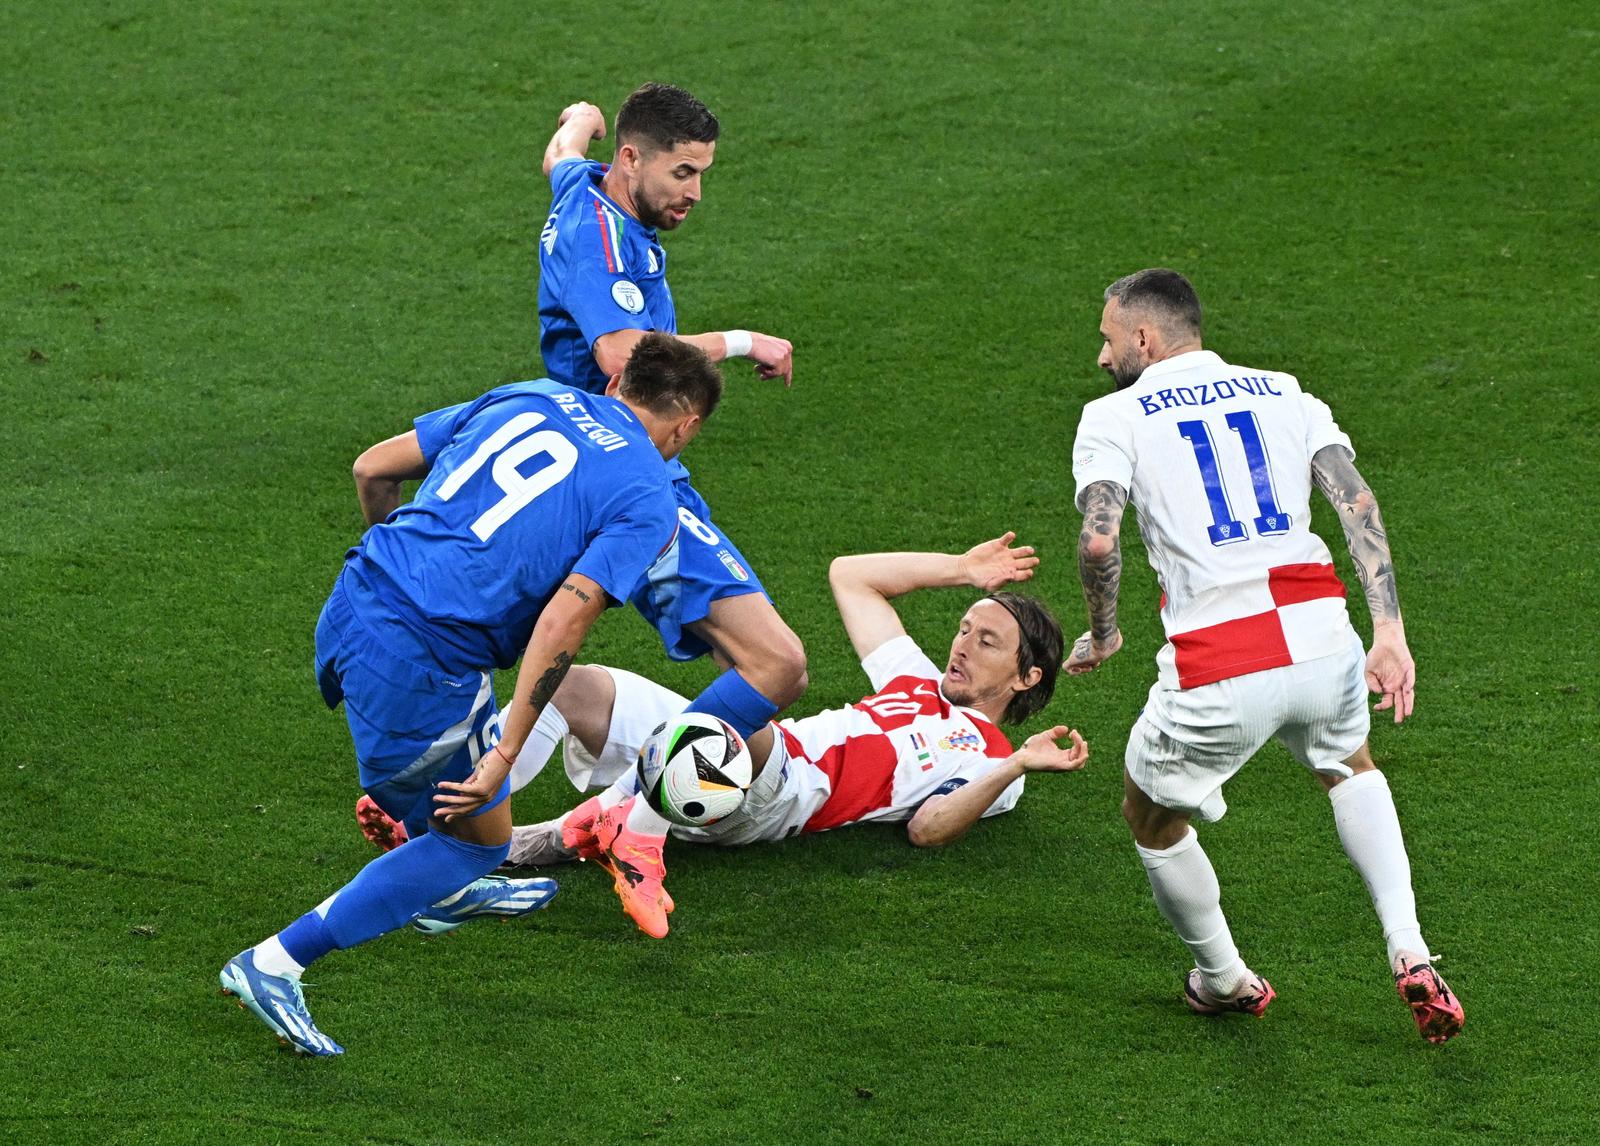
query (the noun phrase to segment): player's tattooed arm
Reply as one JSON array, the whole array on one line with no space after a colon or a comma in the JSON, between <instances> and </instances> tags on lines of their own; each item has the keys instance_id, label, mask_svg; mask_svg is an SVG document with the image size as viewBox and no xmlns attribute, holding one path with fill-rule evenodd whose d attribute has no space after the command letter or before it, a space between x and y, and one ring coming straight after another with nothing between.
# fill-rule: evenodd
<instances>
[{"instance_id":1,"label":"player's tattooed arm","mask_svg":"<svg viewBox=\"0 0 1600 1146\"><path fill-rule=\"evenodd\" d=\"M1096 645L1110 644L1118 636L1117 605L1122 567L1120 532L1128 492L1115 482L1101 481L1090 485L1084 492L1084 516L1078 549L1080 575L1090 618L1090 631Z\"/></svg>"},{"instance_id":2,"label":"player's tattooed arm","mask_svg":"<svg viewBox=\"0 0 1600 1146\"><path fill-rule=\"evenodd\" d=\"M530 704L540 711L552 700L573 663L573 656L564 650L557 654L554 661L536 682L530 696Z\"/></svg>"},{"instance_id":3,"label":"player's tattooed arm","mask_svg":"<svg viewBox=\"0 0 1600 1146\"><path fill-rule=\"evenodd\" d=\"M586 604L591 601L591 595L570 580L563 583L561 587L562 591L569 592L575 595L578 600Z\"/></svg>"},{"instance_id":4,"label":"player's tattooed arm","mask_svg":"<svg viewBox=\"0 0 1600 1146\"><path fill-rule=\"evenodd\" d=\"M1356 468L1351 451L1340 445L1329 445L1318 451L1312 462L1313 479L1337 511L1346 536L1353 564L1361 582L1374 624L1401 620L1389 542L1376 498Z\"/></svg>"}]
</instances>

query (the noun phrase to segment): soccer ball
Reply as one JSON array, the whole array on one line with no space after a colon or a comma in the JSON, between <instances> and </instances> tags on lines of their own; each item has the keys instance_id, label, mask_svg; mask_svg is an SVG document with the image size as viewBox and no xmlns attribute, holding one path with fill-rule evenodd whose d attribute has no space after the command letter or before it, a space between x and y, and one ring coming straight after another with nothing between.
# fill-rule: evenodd
<instances>
[{"instance_id":1,"label":"soccer ball","mask_svg":"<svg viewBox=\"0 0 1600 1146\"><path fill-rule=\"evenodd\" d=\"M753 760L740 734L718 718L704 713L684 712L658 725L640 751L636 767L642 794L653 809L672 822L688 826L707 826L734 812L742 803L753 777Z\"/></svg>"}]
</instances>

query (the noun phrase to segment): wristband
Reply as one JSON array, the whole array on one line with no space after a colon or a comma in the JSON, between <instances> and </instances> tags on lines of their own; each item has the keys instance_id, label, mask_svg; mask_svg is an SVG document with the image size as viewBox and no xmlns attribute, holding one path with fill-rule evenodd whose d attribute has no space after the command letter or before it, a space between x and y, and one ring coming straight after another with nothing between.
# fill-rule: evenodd
<instances>
[{"instance_id":1,"label":"wristband","mask_svg":"<svg viewBox=\"0 0 1600 1146\"><path fill-rule=\"evenodd\" d=\"M515 766L515 759L508 755L503 749L500 743L497 741L493 748L494 751L501 755L502 759L513 767Z\"/></svg>"},{"instance_id":2,"label":"wristband","mask_svg":"<svg viewBox=\"0 0 1600 1146\"><path fill-rule=\"evenodd\" d=\"M725 358L747 357L752 349L753 341L751 332L744 330L729 330L722 332L725 344Z\"/></svg>"}]
</instances>

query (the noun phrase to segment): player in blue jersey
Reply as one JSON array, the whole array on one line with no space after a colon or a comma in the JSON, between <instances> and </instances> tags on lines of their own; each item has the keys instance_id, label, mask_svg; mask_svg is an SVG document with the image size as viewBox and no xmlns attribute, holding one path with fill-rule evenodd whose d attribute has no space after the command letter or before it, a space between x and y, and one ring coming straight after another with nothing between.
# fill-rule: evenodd
<instances>
[{"instance_id":1,"label":"player in blue jersey","mask_svg":"<svg viewBox=\"0 0 1600 1146\"><path fill-rule=\"evenodd\" d=\"M305 967L331 950L353 946L421 917L435 931L475 914L518 914L542 906L555 891L551 882L484 879L506 858L512 825L507 777L518 753L603 610L626 599L653 563L673 552L678 523L667 464L692 440L721 397L722 378L702 352L669 336L642 339L604 394L591 394L547 380L502 385L473 401L417 417L414 429L368 449L355 464L358 495L370 529L350 553L316 627L318 685L330 708L344 703L364 791L385 813L406 824L415 845L381 856L316 908L223 967L221 985L302 1054L338 1054L342 1049L313 1025L298 982ZM491 670L510 666L523 659L512 699L498 719ZM413 500L401 505L402 481L421 479Z\"/></svg>"},{"instance_id":2,"label":"player in blue jersey","mask_svg":"<svg viewBox=\"0 0 1600 1146\"><path fill-rule=\"evenodd\" d=\"M658 232L677 228L701 197L702 177L712 163L720 125L697 98L669 84L646 84L627 97L616 116L614 158L610 166L586 159L588 145L606 134L605 117L594 104L576 103L563 110L542 162L552 188L552 208L541 235L539 300L541 351L550 376L587 389L599 388L646 331L677 332L677 319ZM739 549L714 525L708 508L680 464L673 473L682 531L675 563L662 563L633 595L633 604L659 631L670 657L685 661L711 652L726 671L689 706L718 716L749 737L802 694L806 684L805 653L800 641L779 615ZM732 330L678 335L716 360L749 357L762 377L792 381L792 344L762 332ZM641 800L616 838L635 857L640 899L664 895L660 849L668 825ZM552 706L537 731L553 744L567 732L564 721Z\"/></svg>"}]
</instances>

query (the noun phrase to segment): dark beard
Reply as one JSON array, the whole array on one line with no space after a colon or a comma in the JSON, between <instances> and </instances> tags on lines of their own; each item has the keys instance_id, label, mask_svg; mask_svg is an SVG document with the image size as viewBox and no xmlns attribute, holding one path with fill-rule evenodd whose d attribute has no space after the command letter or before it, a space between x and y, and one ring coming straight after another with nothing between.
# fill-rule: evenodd
<instances>
[{"instance_id":1,"label":"dark beard","mask_svg":"<svg viewBox=\"0 0 1600 1146\"><path fill-rule=\"evenodd\" d=\"M1120 390L1129 387L1139 380L1145 368L1137 363L1137 360L1130 361L1118 359L1114 357L1109 372L1112 376L1116 384L1116 389Z\"/></svg>"},{"instance_id":2,"label":"dark beard","mask_svg":"<svg viewBox=\"0 0 1600 1146\"><path fill-rule=\"evenodd\" d=\"M645 226L654 230L673 230L678 224L667 209L652 203L640 196L635 196L635 206L639 213L639 221Z\"/></svg>"}]
</instances>

